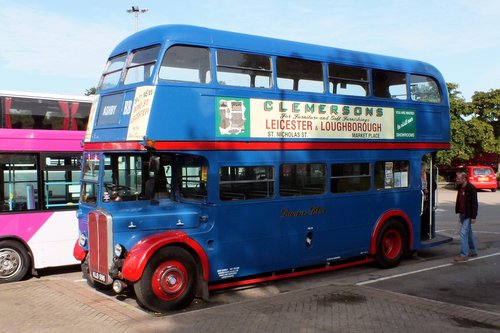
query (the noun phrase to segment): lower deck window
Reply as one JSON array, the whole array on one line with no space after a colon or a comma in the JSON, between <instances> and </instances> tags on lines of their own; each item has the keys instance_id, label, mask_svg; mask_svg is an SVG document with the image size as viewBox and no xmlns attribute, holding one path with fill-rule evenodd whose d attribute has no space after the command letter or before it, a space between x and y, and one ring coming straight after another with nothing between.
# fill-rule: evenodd
<instances>
[{"instance_id":1,"label":"lower deck window","mask_svg":"<svg viewBox=\"0 0 500 333\"><path fill-rule=\"evenodd\" d=\"M326 187L326 164L283 164L280 168L280 196L301 196L322 194L325 193Z\"/></svg>"},{"instance_id":2,"label":"lower deck window","mask_svg":"<svg viewBox=\"0 0 500 333\"><path fill-rule=\"evenodd\" d=\"M409 161L377 161L375 164L375 185L376 189L386 189L405 188L409 186Z\"/></svg>"},{"instance_id":3,"label":"lower deck window","mask_svg":"<svg viewBox=\"0 0 500 333\"><path fill-rule=\"evenodd\" d=\"M78 203L80 190L79 180L80 172L80 154L58 154L50 153L48 154L0 154L0 212L11 211L23 211L53 209L74 209Z\"/></svg>"},{"instance_id":4,"label":"lower deck window","mask_svg":"<svg viewBox=\"0 0 500 333\"><path fill-rule=\"evenodd\" d=\"M0 201L1 199L0 211L24 211L37 209L38 197L38 165L36 155L32 154L2 154L0 157Z\"/></svg>"},{"instance_id":5,"label":"lower deck window","mask_svg":"<svg viewBox=\"0 0 500 333\"><path fill-rule=\"evenodd\" d=\"M221 200L226 201L237 200L260 199L271 198L274 194L274 168L270 166L226 166L219 169L220 187L219 196Z\"/></svg>"},{"instance_id":6,"label":"lower deck window","mask_svg":"<svg viewBox=\"0 0 500 333\"><path fill-rule=\"evenodd\" d=\"M186 161L186 164L180 167L181 171L180 191L181 197L185 199L196 200L205 200L207 196L207 168L199 164L201 160L193 159L193 161Z\"/></svg>"},{"instance_id":7,"label":"lower deck window","mask_svg":"<svg viewBox=\"0 0 500 333\"><path fill-rule=\"evenodd\" d=\"M347 163L343 164L333 164L331 167L331 192L334 193L355 192L368 191L371 187L371 172L369 163Z\"/></svg>"}]
</instances>

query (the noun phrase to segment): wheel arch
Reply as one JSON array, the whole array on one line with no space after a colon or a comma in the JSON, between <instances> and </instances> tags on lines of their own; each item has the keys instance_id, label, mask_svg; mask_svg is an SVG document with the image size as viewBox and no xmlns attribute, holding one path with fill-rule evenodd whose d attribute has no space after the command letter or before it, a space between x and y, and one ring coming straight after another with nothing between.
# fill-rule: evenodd
<instances>
[{"instance_id":1,"label":"wheel arch","mask_svg":"<svg viewBox=\"0 0 500 333\"><path fill-rule=\"evenodd\" d=\"M179 231L168 231L153 235L145 238L140 241L131 248L126 257L122 269L122 274L124 279L132 282L136 282L141 278L147 264L151 257L160 249L169 246L177 246L182 248L189 252L193 257L196 263L199 276L207 286L209 275L209 265L208 258L203 248L194 240L188 236L185 232Z\"/></svg>"},{"instance_id":2,"label":"wheel arch","mask_svg":"<svg viewBox=\"0 0 500 333\"><path fill-rule=\"evenodd\" d=\"M369 252L370 255L375 255L377 247L377 239L380 231L385 223L390 220L394 220L399 222L402 226L407 236L407 241L405 245L405 251L410 251L413 247L413 230L410 219L407 214L403 211L399 209L393 209L382 214L377 221L374 227L371 238Z\"/></svg>"}]
</instances>

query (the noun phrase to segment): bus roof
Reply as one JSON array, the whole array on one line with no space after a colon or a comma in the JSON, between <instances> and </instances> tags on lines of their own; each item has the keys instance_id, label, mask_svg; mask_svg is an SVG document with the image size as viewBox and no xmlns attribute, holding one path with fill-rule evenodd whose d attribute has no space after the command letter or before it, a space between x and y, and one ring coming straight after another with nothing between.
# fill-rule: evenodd
<instances>
[{"instance_id":1,"label":"bus roof","mask_svg":"<svg viewBox=\"0 0 500 333\"><path fill-rule=\"evenodd\" d=\"M117 45L111 53L111 57L142 47L157 44L190 44L221 48L225 48L249 52L291 57L305 58L313 60L386 69L430 74L438 79L442 80L442 75L435 67L425 62L344 49L258 36L187 25L162 25L140 31L130 36Z\"/></svg>"},{"instance_id":2,"label":"bus roof","mask_svg":"<svg viewBox=\"0 0 500 333\"><path fill-rule=\"evenodd\" d=\"M84 95L57 94L51 93L22 92L20 91L0 90L0 97L10 97L25 98L42 99L53 100L76 101L83 102L83 101L92 103L94 99L93 95L88 96Z\"/></svg>"}]
</instances>

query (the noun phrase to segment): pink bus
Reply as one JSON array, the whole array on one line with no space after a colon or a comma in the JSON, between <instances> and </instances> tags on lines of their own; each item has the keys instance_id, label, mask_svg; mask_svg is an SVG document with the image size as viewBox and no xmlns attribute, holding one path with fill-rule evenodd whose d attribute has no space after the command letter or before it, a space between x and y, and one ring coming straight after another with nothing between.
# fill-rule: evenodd
<instances>
[{"instance_id":1,"label":"pink bus","mask_svg":"<svg viewBox=\"0 0 500 333\"><path fill-rule=\"evenodd\" d=\"M0 283L18 281L27 276L35 274L39 268L78 264L72 254L74 240L78 233L76 214L79 197L79 178L82 143L89 114L94 97L47 94L24 93L0 90Z\"/></svg>"}]
</instances>

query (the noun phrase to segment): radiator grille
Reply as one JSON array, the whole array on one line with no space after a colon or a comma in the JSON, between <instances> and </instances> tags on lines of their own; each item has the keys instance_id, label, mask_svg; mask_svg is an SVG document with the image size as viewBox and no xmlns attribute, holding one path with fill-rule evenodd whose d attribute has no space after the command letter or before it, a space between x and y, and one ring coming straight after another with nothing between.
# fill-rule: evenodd
<instances>
[{"instance_id":1,"label":"radiator grille","mask_svg":"<svg viewBox=\"0 0 500 333\"><path fill-rule=\"evenodd\" d=\"M111 218L101 212L90 212L88 220L89 236L88 234L89 242L89 266L91 278L103 284L111 284L112 281L109 275L109 270L112 259L112 229Z\"/></svg>"}]
</instances>

